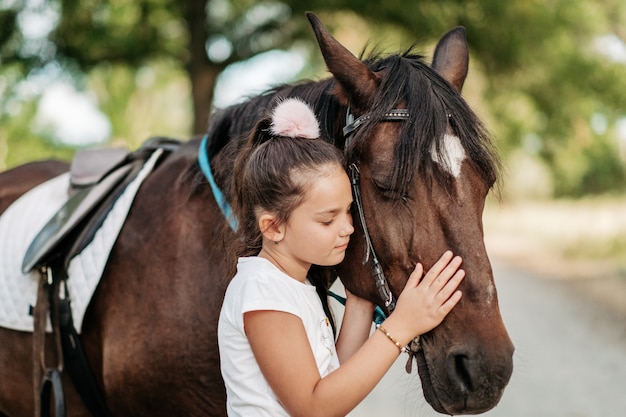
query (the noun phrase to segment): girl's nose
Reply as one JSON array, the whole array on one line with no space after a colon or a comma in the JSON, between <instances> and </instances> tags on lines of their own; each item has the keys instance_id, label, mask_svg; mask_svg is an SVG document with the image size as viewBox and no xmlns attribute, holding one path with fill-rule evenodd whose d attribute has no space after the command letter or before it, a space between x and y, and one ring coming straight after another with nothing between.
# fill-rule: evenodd
<instances>
[{"instance_id":1,"label":"girl's nose","mask_svg":"<svg viewBox=\"0 0 626 417\"><path fill-rule=\"evenodd\" d=\"M341 230L341 236L350 236L354 231L355 230L350 220L346 220L345 224Z\"/></svg>"}]
</instances>

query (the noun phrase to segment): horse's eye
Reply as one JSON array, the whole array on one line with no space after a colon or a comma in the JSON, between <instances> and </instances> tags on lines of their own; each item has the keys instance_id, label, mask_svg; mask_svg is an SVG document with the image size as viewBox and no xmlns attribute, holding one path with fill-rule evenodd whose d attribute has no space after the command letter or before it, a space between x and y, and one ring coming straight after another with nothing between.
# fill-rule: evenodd
<instances>
[{"instance_id":1,"label":"horse's eye","mask_svg":"<svg viewBox=\"0 0 626 417\"><path fill-rule=\"evenodd\" d=\"M401 200L406 203L409 199L409 195L400 190L392 188L392 187L374 179L373 182L375 186L378 191L385 199L394 200Z\"/></svg>"}]
</instances>

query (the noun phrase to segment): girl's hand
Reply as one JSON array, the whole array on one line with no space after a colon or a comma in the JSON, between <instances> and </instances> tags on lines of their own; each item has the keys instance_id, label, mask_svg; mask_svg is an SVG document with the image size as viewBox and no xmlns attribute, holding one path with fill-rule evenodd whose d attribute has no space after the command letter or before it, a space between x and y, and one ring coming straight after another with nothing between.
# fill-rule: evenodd
<instances>
[{"instance_id":1,"label":"girl's hand","mask_svg":"<svg viewBox=\"0 0 626 417\"><path fill-rule=\"evenodd\" d=\"M407 342L415 337L431 330L441 323L445 317L460 300L462 294L457 288L465 275L465 271L459 268L463 260L458 256L454 257L451 251L446 251L442 256L423 277L423 266L419 263L409 277L404 289L400 295L394 312L385 322L385 327L400 340Z\"/></svg>"}]
</instances>

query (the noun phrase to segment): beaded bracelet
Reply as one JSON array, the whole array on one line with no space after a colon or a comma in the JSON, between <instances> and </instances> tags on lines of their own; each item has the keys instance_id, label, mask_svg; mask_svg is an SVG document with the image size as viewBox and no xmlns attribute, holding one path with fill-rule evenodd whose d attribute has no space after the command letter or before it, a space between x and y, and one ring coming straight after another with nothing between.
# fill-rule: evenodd
<instances>
[{"instance_id":1,"label":"beaded bracelet","mask_svg":"<svg viewBox=\"0 0 626 417\"><path fill-rule=\"evenodd\" d=\"M402 346L382 325L376 325L377 329L387 336L388 339L399 349L401 353L408 353L408 349L406 346Z\"/></svg>"}]
</instances>

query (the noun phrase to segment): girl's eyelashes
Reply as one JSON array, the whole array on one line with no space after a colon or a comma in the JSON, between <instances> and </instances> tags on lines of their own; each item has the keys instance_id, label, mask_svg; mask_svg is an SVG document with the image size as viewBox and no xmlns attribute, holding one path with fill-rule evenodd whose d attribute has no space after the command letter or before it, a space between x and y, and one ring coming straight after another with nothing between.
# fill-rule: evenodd
<instances>
[{"instance_id":1,"label":"girl's eyelashes","mask_svg":"<svg viewBox=\"0 0 626 417\"><path fill-rule=\"evenodd\" d=\"M329 226L334 223L337 218L337 216L333 216L332 218L322 219L319 220L319 224L320 223L326 226ZM354 203L351 203L346 209L345 214L351 218L352 216L352 210L354 207ZM339 213L337 214L340 216L343 214Z\"/></svg>"}]
</instances>

